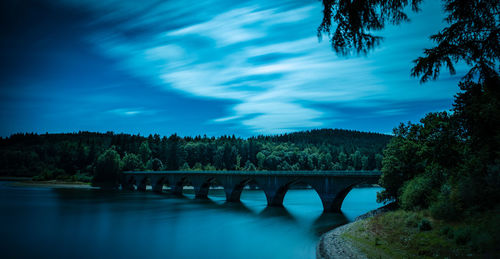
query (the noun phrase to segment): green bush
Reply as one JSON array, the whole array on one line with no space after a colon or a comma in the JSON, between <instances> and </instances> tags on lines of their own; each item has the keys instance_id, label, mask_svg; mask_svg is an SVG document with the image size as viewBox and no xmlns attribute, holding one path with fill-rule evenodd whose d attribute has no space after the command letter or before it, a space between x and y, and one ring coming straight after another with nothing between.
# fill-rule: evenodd
<instances>
[{"instance_id":1,"label":"green bush","mask_svg":"<svg viewBox=\"0 0 500 259\"><path fill-rule=\"evenodd\" d=\"M157 158L156 158L152 160L151 165L153 171L158 171L162 169L163 167L163 163Z\"/></svg>"},{"instance_id":2,"label":"green bush","mask_svg":"<svg viewBox=\"0 0 500 259\"><path fill-rule=\"evenodd\" d=\"M56 180L63 181L69 181L71 180L71 176L63 173L64 174L59 174L56 178Z\"/></svg>"},{"instance_id":3,"label":"green bush","mask_svg":"<svg viewBox=\"0 0 500 259\"><path fill-rule=\"evenodd\" d=\"M449 220L453 220L458 219L462 212L457 208L459 207L455 199L451 199L451 188L447 183L441 187L441 192L438 196L436 201L433 202L429 208L432 216L437 219Z\"/></svg>"},{"instance_id":4,"label":"green bush","mask_svg":"<svg viewBox=\"0 0 500 259\"><path fill-rule=\"evenodd\" d=\"M87 182L87 183L92 181L92 177L86 174L76 173L78 174L73 175L71 180L73 181L82 182Z\"/></svg>"},{"instance_id":5,"label":"green bush","mask_svg":"<svg viewBox=\"0 0 500 259\"><path fill-rule=\"evenodd\" d=\"M492 236L488 233L483 232L479 232L474 235L473 236L470 241L470 242L472 249L478 252L482 252L494 249L497 244Z\"/></svg>"},{"instance_id":6,"label":"green bush","mask_svg":"<svg viewBox=\"0 0 500 259\"><path fill-rule=\"evenodd\" d=\"M418 225L418 229L421 231L428 231L432 229L432 225L431 225L430 221L424 218L425 219L422 219Z\"/></svg>"},{"instance_id":7,"label":"green bush","mask_svg":"<svg viewBox=\"0 0 500 259\"><path fill-rule=\"evenodd\" d=\"M454 234L453 229L449 226L443 226L445 227L441 228L440 233L441 235L446 237L450 239L452 239Z\"/></svg>"},{"instance_id":8,"label":"green bush","mask_svg":"<svg viewBox=\"0 0 500 259\"><path fill-rule=\"evenodd\" d=\"M44 168L41 173L32 178L35 181L45 181L57 179L60 180L65 176L65 174L64 170L57 168Z\"/></svg>"},{"instance_id":9,"label":"green bush","mask_svg":"<svg viewBox=\"0 0 500 259\"><path fill-rule=\"evenodd\" d=\"M124 171L131 171L136 170L144 168L143 167L142 161L140 160L139 156L133 153L126 153L121 162L121 170Z\"/></svg>"},{"instance_id":10,"label":"green bush","mask_svg":"<svg viewBox=\"0 0 500 259\"><path fill-rule=\"evenodd\" d=\"M432 191L432 184L431 179L427 177L422 175L423 176L418 176L411 180L406 183L402 190L400 198L402 208L406 210L413 210L424 209L428 207Z\"/></svg>"},{"instance_id":11,"label":"green bush","mask_svg":"<svg viewBox=\"0 0 500 259\"><path fill-rule=\"evenodd\" d=\"M472 235L472 231L470 227L459 227L461 228L457 228L454 232L454 238L455 242L459 245L464 245L468 243L471 239Z\"/></svg>"},{"instance_id":12,"label":"green bush","mask_svg":"<svg viewBox=\"0 0 500 259\"><path fill-rule=\"evenodd\" d=\"M411 213L405 220L405 225L408 227L412 227L416 228L418 225L421 218L417 213L411 212Z\"/></svg>"}]
</instances>

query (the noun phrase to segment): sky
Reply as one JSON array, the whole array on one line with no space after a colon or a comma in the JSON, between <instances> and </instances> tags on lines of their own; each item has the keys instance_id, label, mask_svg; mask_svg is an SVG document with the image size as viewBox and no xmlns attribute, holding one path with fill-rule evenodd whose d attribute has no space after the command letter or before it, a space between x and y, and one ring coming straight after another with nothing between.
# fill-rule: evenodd
<instances>
[{"instance_id":1,"label":"sky","mask_svg":"<svg viewBox=\"0 0 500 259\"><path fill-rule=\"evenodd\" d=\"M385 133L390 133L400 122L417 121L427 113L452 109L453 96L459 89L457 84L466 69L459 66L455 76L443 71L438 81L423 84L409 75L413 60L434 44L428 38L444 26L441 1L424 1L421 12L410 14L411 22L396 26L389 26L377 33L385 38L382 44L367 55L340 57L332 51L327 36L321 42L315 34L322 18L322 2L314 0L290 1L282 0L216 1L90 0L3 0L0 6L0 137L22 132L53 133L87 131L105 132L110 131L146 135L157 133L164 136L176 133L182 136L206 135L210 136L235 135L244 137L263 134L277 134L317 128L336 128Z\"/></svg>"}]
</instances>

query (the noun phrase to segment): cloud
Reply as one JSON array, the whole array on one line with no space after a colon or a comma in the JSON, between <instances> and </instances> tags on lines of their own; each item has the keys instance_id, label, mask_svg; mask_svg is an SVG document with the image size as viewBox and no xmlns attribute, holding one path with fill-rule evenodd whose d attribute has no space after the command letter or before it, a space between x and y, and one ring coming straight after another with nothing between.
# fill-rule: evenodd
<instances>
[{"instance_id":1,"label":"cloud","mask_svg":"<svg viewBox=\"0 0 500 259\"><path fill-rule=\"evenodd\" d=\"M286 2L246 1L235 4L223 1L196 1L182 5L173 2L138 4L110 0L86 2L98 13L104 13L101 19L94 24L103 26L88 38L101 52L118 60L122 69L132 74L149 80L158 87L171 91L175 90L188 95L205 98L231 100L236 103L221 118L206 118L215 123L238 123L242 127L261 133L273 133L328 126L326 118L330 121L349 119L350 114L320 108L320 103L333 103L353 107L376 107L381 99L404 101L427 99L442 99L457 90L454 82L432 88L418 88L418 81L409 77L411 58L420 54L407 51L411 43L426 37L420 35L399 39L397 44L391 41L368 57L341 58L332 54L328 41L319 43L315 35L315 30L321 19L321 5L317 3L301 5ZM390 116L404 114L406 110L381 107L377 113L381 116ZM139 110L122 110L117 112L132 116L142 112ZM417 25L407 25L406 31ZM423 29L417 26L420 34Z\"/></svg>"},{"instance_id":2,"label":"cloud","mask_svg":"<svg viewBox=\"0 0 500 259\"><path fill-rule=\"evenodd\" d=\"M157 113L157 111L153 110L149 110L142 108L119 108L115 109L112 109L107 112L121 116L128 117L139 115L153 115Z\"/></svg>"}]
</instances>

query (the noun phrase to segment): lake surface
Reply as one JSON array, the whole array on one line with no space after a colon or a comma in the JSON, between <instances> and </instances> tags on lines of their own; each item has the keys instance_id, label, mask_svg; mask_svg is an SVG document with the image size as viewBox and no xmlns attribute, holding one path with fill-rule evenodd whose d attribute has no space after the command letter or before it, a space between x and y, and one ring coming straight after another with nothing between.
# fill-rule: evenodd
<instances>
[{"instance_id":1,"label":"lake surface","mask_svg":"<svg viewBox=\"0 0 500 259\"><path fill-rule=\"evenodd\" d=\"M191 190L185 190L185 197L179 198L167 194L163 194L87 189L74 189L14 186L9 182L0 182L0 228L1 236L0 247L3 258L31 258L35 257L70 258L205 258L315 258L315 249L321 233L352 220L359 215L381 206L376 201L376 193L380 188L358 188L351 191L344 202L342 209L343 214L323 214L321 202L314 190L291 190L285 195L284 208L267 208L264 193L260 190L245 190L242 194L242 204L225 203L223 190L210 190L210 200L195 200Z\"/></svg>"}]
</instances>

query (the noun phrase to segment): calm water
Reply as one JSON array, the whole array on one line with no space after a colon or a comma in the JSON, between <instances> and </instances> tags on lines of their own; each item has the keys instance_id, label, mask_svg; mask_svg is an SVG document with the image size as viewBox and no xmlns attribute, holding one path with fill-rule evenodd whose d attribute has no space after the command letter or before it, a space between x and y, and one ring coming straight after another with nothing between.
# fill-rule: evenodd
<instances>
[{"instance_id":1,"label":"calm water","mask_svg":"<svg viewBox=\"0 0 500 259\"><path fill-rule=\"evenodd\" d=\"M113 258L117 257L134 258L300 258L314 258L316 245L322 232L335 226L352 220L357 216L382 205L376 203L376 193L380 188L362 188L352 190L347 197L342 208L344 214L322 214L321 200L313 190L290 190L285 197L285 208L266 208L265 194L259 190L244 190L241 204L224 203L223 190L211 190L209 201L194 200L188 189L184 198L177 198L164 194L93 190L50 188L16 187L7 182L0 182L0 228L1 236L0 247L3 258L22 258L43 257L70 258Z\"/></svg>"}]
</instances>

